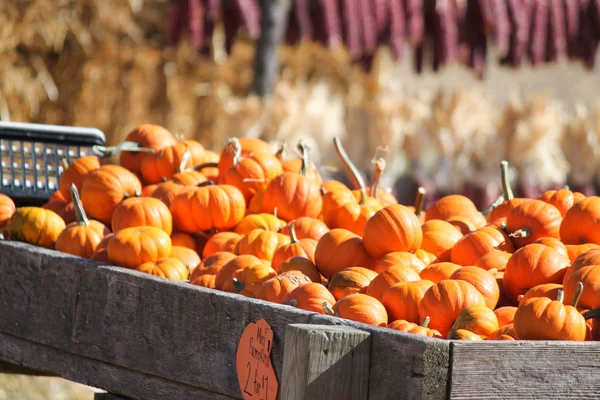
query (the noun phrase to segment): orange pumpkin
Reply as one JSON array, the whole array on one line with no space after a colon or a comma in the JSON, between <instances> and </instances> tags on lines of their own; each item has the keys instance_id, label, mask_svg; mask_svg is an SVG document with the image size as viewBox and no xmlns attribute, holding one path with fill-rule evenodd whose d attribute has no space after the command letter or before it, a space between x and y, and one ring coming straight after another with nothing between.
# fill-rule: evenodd
<instances>
[{"instance_id":1,"label":"orange pumpkin","mask_svg":"<svg viewBox=\"0 0 600 400\"><path fill-rule=\"evenodd\" d=\"M405 251L414 252L420 248L422 240L422 235L421 226L418 218L405 206L399 204L395 204L386 207L380 210L370 218L365 227L363 235L364 246L370 256L376 259L383 257L387 253L399 251Z\"/></svg>"},{"instance_id":2,"label":"orange pumpkin","mask_svg":"<svg viewBox=\"0 0 600 400\"><path fill-rule=\"evenodd\" d=\"M268 143L260 139L254 138L239 138L238 141L242 148L240 156L242 157L246 157L251 154L266 153L273 154L272 150ZM236 151L230 146L228 145L223 148L219 158L218 165L219 175L222 176L234 165L234 159L236 155Z\"/></svg>"},{"instance_id":3,"label":"orange pumpkin","mask_svg":"<svg viewBox=\"0 0 600 400\"><path fill-rule=\"evenodd\" d=\"M108 256L108 252L107 248L109 240L115 235L111 233L103 238L96 248L96 250L90 258L92 260L103 264L104 265L114 265L110 260Z\"/></svg>"},{"instance_id":4,"label":"orange pumpkin","mask_svg":"<svg viewBox=\"0 0 600 400\"><path fill-rule=\"evenodd\" d=\"M446 220L453 217L462 216L471 217L479 219L481 215L472 201L466 197L461 195L449 195L439 199L427 208L425 218L425 222L436 219L442 220ZM475 217L478 213L479 217Z\"/></svg>"},{"instance_id":5,"label":"orange pumpkin","mask_svg":"<svg viewBox=\"0 0 600 400\"><path fill-rule=\"evenodd\" d=\"M451 251L451 261L456 264L464 266L475 264L481 257L495 249L511 253L514 249L512 242L505 232L501 229L494 226L486 226L466 235L458 241Z\"/></svg>"},{"instance_id":6,"label":"orange pumpkin","mask_svg":"<svg viewBox=\"0 0 600 400\"><path fill-rule=\"evenodd\" d=\"M218 252L228 252L232 253L234 252L238 242L243 236L233 232L220 232L211 236L206 243L202 253L202 257L205 258L210 256Z\"/></svg>"},{"instance_id":7,"label":"orange pumpkin","mask_svg":"<svg viewBox=\"0 0 600 400\"><path fill-rule=\"evenodd\" d=\"M316 266L312 261L308 259L303 257L296 256L288 259L283 262L278 264L275 269L278 274L282 274L286 272L293 271L297 271L308 277L312 282L321 283L322 281L321 276Z\"/></svg>"},{"instance_id":8,"label":"orange pumpkin","mask_svg":"<svg viewBox=\"0 0 600 400\"><path fill-rule=\"evenodd\" d=\"M512 322L503 326L500 326L500 328L488 336L486 340L513 340L517 339L517 335Z\"/></svg>"},{"instance_id":9,"label":"orange pumpkin","mask_svg":"<svg viewBox=\"0 0 600 400\"><path fill-rule=\"evenodd\" d=\"M483 338L488 336L499 328L499 323L496 315L493 310L483 305L475 305L466 308L459 314L452 327L452 331L463 329L467 330L476 334Z\"/></svg>"},{"instance_id":10,"label":"orange pumpkin","mask_svg":"<svg viewBox=\"0 0 600 400\"><path fill-rule=\"evenodd\" d=\"M282 220L271 214L263 213L251 214L246 216L237 224L233 230L236 233L243 235L247 234L254 229L261 229L274 232L280 232L282 228L287 224Z\"/></svg>"},{"instance_id":11,"label":"orange pumpkin","mask_svg":"<svg viewBox=\"0 0 600 400\"><path fill-rule=\"evenodd\" d=\"M583 291L579 294L578 303L580 307L587 309L593 308L595 305L596 294L600 292L600 265L590 265L579 269L572 274L570 276L568 280L564 281L564 297L568 300L573 299L578 289L579 282L583 284Z\"/></svg>"},{"instance_id":12,"label":"orange pumpkin","mask_svg":"<svg viewBox=\"0 0 600 400\"><path fill-rule=\"evenodd\" d=\"M384 206L398 203L397 199L388 191L379 187L380 183L383 173L386 164L384 158L379 157L374 161L375 169L371 182L371 186L367 188L367 195L371 196L377 200ZM423 210L424 199L424 195L420 197L422 197L422 202L417 201L416 204L420 204L420 209ZM422 213L416 212L415 214L420 217Z\"/></svg>"},{"instance_id":13,"label":"orange pumpkin","mask_svg":"<svg viewBox=\"0 0 600 400\"><path fill-rule=\"evenodd\" d=\"M183 263L186 267L190 269L190 271L194 270L199 265L201 261L199 255L195 251L185 247L177 246L172 246L170 256L168 257L177 259Z\"/></svg>"},{"instance_id":14,"label":"orange pumpkin","mask_svg":"<svg viewBox=\"0 0 600 400\"><path fill-rule=\"evenodd\" d=\"M594 196L590 196L579 201L572 206L566 213L560 227L560 237L563 243L569 245L591 243L600 244L600 236L598 226L600 219L600 197Z\"/></svg>"},{"instance_id":15,"label":"orange pumpkin","mask_svg":"<svg viewBox=\"0 0 600 400\"><path fill-rule=\"evenodd\" d=\"M561 283L566 271L570 264L569 260L557 251L550 247L539 244L531 244L522 248L515 252L508 262L504 274L503 284L507 295L511 301L516 302L519 295L523 294L529 289L535 286L546 283Z\"/></svg>"},{"instance_id":16,"label":"orange pumpkin","mask_svg":"<svg viewBox=\"0 0 600 400\"><path fill-rule=\"evenodd\" d=\"M308 238L316 240L320 240L323 235L329 231L329 229L326 224L322 221L318 219L309 217L300 217L294 221L294 226L297 238L300 240L303 239ZM285 234L289 234L289 227L290 223L281 229L281 233Z\"/></svg>"},{"instance_id":17,"label":"orange pumpkin","mask_svg":"<svg viewBox=\"0 0 600 400\"><path fill-rule=\"evenodd\" d=\"M426 266L416 255L408 252L393 252L385 255L378 260L374 263L372 268L376 273L381 273L389 268L393 266L399 265L408 266L412 268L415 272L420 273Z\"/></svg>"},{"instance_id":18,"label":"orange pumpkin","mask_svg":"<svg viewBox=\"0 0 600 400\"><path fill-rule=\"evenodd\" d=\"M216 275L223 266L236 257L233 253L225 252L217 252L206 258L194 269L190 272L190 282L193 283L198 278L204 275Z\"/></svg>"},{"instance_id":19,"label":"orange pumpkin","mask_svg":"<svg viewBox=\"0 0 600 400\"><path fill-rule=\"evenodd\" d=\"M250 255L240 255L230 260L226 263L217 271L215 281L215 285L216 289L223 290L226 284L231 285L234 273L238 270L265 263L265 261L261 260L254 256Z\"/></svg>"},{"instance_id":20,"label":"orange pumpkin","mask_svg":"<svg viewBox=\"0 0 600 400\"><path fill-rule=\"evenodd\" d=\"M201 275L194 279L195 280L190 279L190 283L194 285L208 288L213 289L215 289L215 280L216 276L215 275L207 274L203 274L205 275Z\"/></svg>"},{"instance_id":21,"label":"orange pumpkin","mask_svg":"<svg viewBox=\"0 0 600 400\"><path fill-rule=\"evenodd\" d=\"M75 160L69 166L64 159L63 166L64 169L60 177L59 190L67 202L71 202L71 185L74 184L79 193L82 188L83 181L88 173L101 167L100 159L96 156L92 155L90 156L85 156Z\"/></svg>"},{"instance_id":22,"label":"orange pumpkin","mask_svg":"<svg viewBox=\"0 0 600 400\"><path fill-rule=\"evenodd\" d=\"M223 287L224 291L236 293L249 297L255 297L255 291L259 288L260 284L276 276L276 272L272 269L268 263L262 262L262 263L236 270L233 274L233 277L231 281L227 281Z\"/></svg>"},{"instance_id":23,"label":"orange pumpkin","mask_svg":"<svg viewBox=\"0 0 600 400\"><path fill-rule=\"evenodd\" d=\"M517 302L509 298L506 291L504 284L504 271L497 271L496 269L488 270L495 278L499 288L500 288L500 296L498 302L497 307L509 306L513 306L517 304Z\"/></svg>"},{"instance_id":24,"label":"orange pumpkin","mask_svg":"<svg viewBox=\"0 0 600 400\"><path fill-rule=\"evenodd\" d=\"M400 331L414 334L422 336L437 338L443 338L441 334L436 330L428 328L430 321L429 317L427 317L419 324L408 321L399 319L394 321L388 325L388 328Z\"/></svg>"},{"instance_id":25,"label":"orange pumpkin","mask_svg":"<svg viewBox=\"0 0 600 400\"><path fill-rule=\"evenodd\" d=\"M153 192L152 191L151 197L158 199L164 203L168 207L170 207L172 200L175 196L175 195L184 190L188 187L174 181L169 180L162 183L158 184Z\"/></svg>"},{"instance_id":26,"label":"orange pumpkin","mask_svg":"<svg viewBox=\"0 0 600 400\"><path fill-rule=\"evenodd\" d=\"M563 255L567 257L568 257L568 252L566 247L559 239L550 237L545 237L538 239L532 243L537 243L545 245L551 247L556 250Z\"/></svg>"},{"instance_id":27,"label":"orange pumpkin","mask_svg":"<svg viewBox=\"0 0 600 400\"><path fill-rule=\"evenodd\" d=\"M295 234L294 223L292 222L289 229L289 233L290 243L281 245L273 254L272 264L275 269L280 264L291 257L298 256L306 258L313 262L315 258L315 252L318 242L313 239L298 239Z\"/></svg>"},{"instance_id":28,"label":"orange pumpkin","mask_svg":"<svg viewBox=\"0 0 600 400\"><path fill-rule=\"evenodd\" d=\"M338 272L346 268L354 266L358 266L370 268L373 263L372 259L367 253L363 245L363 240L357 235L349 231L342 229L332 229L322 236L317 245L315 252L315 263L320 273L329 279Z\"/></svg>"},{"instance_id":29,"label":"orange pumpkin","mask_svg":"<svg viewBox=\"0 0 600 400\"><path fill-rule=\"evenodd\" d=\"M11 198L3 194L0 194L0 229L4 228L11 216L15 213L16 209L15 204Z\"/></svg>"},{"instance_id":30,"label":"orange pumpkin","mask_svg":"<svg viewBox=\"0 0 600 400\"><path fill-rule=\"evenodd\" d=\"M308 311L325 314L324 308L331 309L336 301L332 294L324 286L319 283L307 283L299 286L283 298L282 303L294 307Z\"/></svg>"},{"instance_id":31,"label":"orange pumpkin","mask_svg":"<svg viewBox=\"0 0 600 400\"><path fill-rule=\"evenodd\" d=\"M126 136L125 141L139 143L140 147L158 150L175 144L177 139L167 130L161 126L148 124L143 124L134 129ZM146 153L126 151L122 151L120 154L120 165L132 172L137 173L141 172L141 164Z\"/></svg>"},{"instance_id":32,"label":"orange pumpkin","mask_svg":"<svg viewBox=\"0 0 600 400\"><path fill-rule=\"evenodd\" d=\"M309 151L308 147L305 142L301 140L298 144L297 148L300 153L301 157L299 158L290 159L283 161L283 151L279 151L276 155L282 162L283 171L286 172L300 173L302 168L303 164L306 165L306 174L310 179L314 180L320 184L323 184L322 178L317 168L309 160Z\"/></svg>"},{"instance_id":33,"label":"orange pumpkin","mask_svg":"<svg viewBox=\"0 0 600 400\"><path fill-rule=\"evenodd\" d=\"M467 340L474 341L483 340L483 338L475 333L465 329L457 329L459 330L451 331L448 336L448 339L455 340Z\"/></svg>"},{"instance_id":34,"label":"orange pumpkin","mask_svg":"<svg viewBox=\"0 0 600 400\"><path fill-rule=\"evenodd\" d=\"M124 229L114 234L109 241L107 247L109 259L114 263L119 266L127 268L135 268L140 265L148 262L153 263L170 255L172 246L170 236L160 229L155 227L133 227Z\"/></svg>"},{"instance_id":35,"label":"orange pumpkin","mask_svg":"<svg viewBox=\"0 0 600 400\"><path fill-rule=\"evenodd\" d=\"M466 308L476 305L485 305L485 299L475 287L466 281L456 280L445 280L437 283L430 287L425 293L419 305L419 315L422 320L428 315L431 319L430 328L438 330L445 337L446 337L458 315Z\"/></svg>"},{"instance_id":36,"label":"orange pumpkin","mask_svg":"<svg viewBox=\"0 0 600 400\"><path fill-rule=\"evenodd\" d=\"M46 203L42 205L42 208L47 209L53 211L61 217L66 224L70 223L75 222L76 218L74 206L73 202L68 202L59 190L52 195Z\"/></svg>"},{"instance_id":37,"label":"orange pumpkin","mask_svg":"<svg viewBox=\"0 0 600 400\"><path fill-rule=\"evenodd\" d=\"M158 186L158 184L153 184L149 185L145 185L142 187L141 196L144 197L152 197L152 193L155 191Z\"/></svg>"},{"instance_id":38,"label":"orange pumpkin","mask_svg":"<svg viewBox=\"0 0 600 400\"><path fill-rule=\"evenodd\" d=\"M550 190L545 192L538 197L538 199L556 207L559 211L563 217L564 217L568 210L576 203L586 197L584 194L578 192L574 192L568 189L562 189L558 190Z\"/></svg>"},{"instance_id":39,"label":"orange pumpkin","mask_svg":"<svg viewBox=\"0 0 600 400\"><path fill-rule=\"evenodd\" d=\"M499 328L509 324L513 324L514 316L517 310L517 307L511 306L503 306L505 307L500 307L495 310L494 311L498 320Z\"/></svg>"},{"instance_id":40,"label":"orange pumpkin","mask_svg":"<svg viewBox=\"0 0 600 400\"><path fill-rule=\"evenodd\" d=\"M487 219L488 222L492 222L504 218L506 218L508 214L511 210L525 202L530 201L530 199L524 198L512 198L514 199L506 200L497 207L494 208L488 216Z\"/></svg>"},{"instance_id":41,"label":"orange pumpkin","mask_svg":"<svg viewBox=\"0 0 600 400\"><path fill-rule=\"evenodd\" d=\"M210 186L188 188L177 193L173 198L171 202L170 209L172 214L174 226L180 231L191 233L201 231L208 231L212 229L231 229L241 221L245 214L245 201L242 194L237 188L227 185L208 185Z\"/></svg>"},{"instance_id":42,"label":"orange pumpkin","mask_svg":"<svg viewBox=\"0 0 600 400\"><path fill-rule=\"evenodd\" d=\"M38 207L21 207L16 210L8 221L3 231L6 236L12 240L20 241L47 248L54 249L56 241L60 234L65 228L65 222L53 211Z\"/></svg>"},{"instance_id":43,"label":"orange pumpkin","mask_svg":"<svg viewBox=\"0 0 600 400\"><path fill-rule=\"evenodd\" d=\"M368 295L356 293L346 296L335 303L332 310L335 316L371 325L386 327L388 323L388 317L384 306L376 299Z\"/></svg>"},{"instance_id":44,"label":"orange pumpkin","mask_svg":"<svg viewBox=\"0 0 600 400\"><path fill-rule=\"evenodd\" d=\"M381 300L386 309L391 320L404 320L415 323L421 321L418 308L421 301L425 293L434 283L427 280L419 280L417 281L400 282L392 285L384 292Z\"/></svg>"},{"instance_id":45,"label":"orange pumpkin","mask_svg":"<svg viewBox=\"0 0 600 400\"><path fill-rule=\"evenodd\" d=\"M107 225L111 223L114 210L124 199L141 194L141 184L138 178L132 173L121 166L113 165L105 165L88 173L83 182L81 192L81 200L88 216L97 220Z\"/></svg>"},{"instance_id":46,"label":"orange pumpkin","mask_svg":"<svg viewBox=\"0 0 600 400\"><path fill-rule=\"evenodd\" d=\"M454 225L442 220L431 220L426 222L421 226L423 238L421 246L421 249L433 254L437 259L438 262L442 262L449 261L452 247L464 236Z\"/></svg>"},{"instance_id":47,"label":"orange pumpkin","mask_svg":"<svg viewBox=\"0 0 600 400\"><path fill-rule=\"evenodd\" d=\"M246 254L250 254L267 261L272 262L275 251L284 245L290 243L290 239L289 237L276 232L267 231L260 229L255 229L243 236L237 243L234 252L239 255Z\"/></svg>"},{"instance_id":48,"label":"orange pumpkin","mask_svg":"<svg viewBox=\"0 0 600 400\"><path fill-rule=\"evenodd\" d=\"M546 297L552 299L556 299L558 294L558 290L563 290L563 285L555 283L547 283L545 284L537 285L526 291L524 295L520 296L518 300L520 304L524 303L527 299L538 297Z\"/></svg>"},{"instance_id":49,"label":"orange pumpkin","mask_svg":"<svg viewBox=\"0 0 600 400\"><path fill-rule=\"evenodd\" d=\"M312 180L303 174L304 169L298 174L287 171L271 180L264 192L262 204L262 211L273 214L276 212L278 216L285 221L289 221L303 217L311 217L316 218L321 214L322 206L322 199L319 185L316 181Z\"/></svg>"},{"instance_id":50,"label":"orange pumpkin","mask_svg":"<svg viewBox=\"0 0 600 400\"><path fill-rule=\"evenodd\" d=\"M311 283L310 278L298 271L288 271L274 277L262 283L255 291L255 298L277 303L281 303L286 296L299 286L303 284Z\"/></svg>"},{"instance_id":51,"label":"orange pumpkin","mask_svg":"<svg viewBox=\"0 0 600 400\"><path fill-rule=\"evenodd\" d=\"M171 214L168 208L164 203L157 199L149 197L133 197L125 200L116 207L112 219L112 228L115 233L126 228L140 226L153 226L161 229L170 235L172 232L172 219Z\"/></svg>"},{"instance_id":52,"label":"orange pumpkin","mask_svg":"<svg viewBox=\"0 0 600 400\"><path fill-rule=\"evenodd\" d=\"M193 163L192 154L188 148L187 144L183 142L179 142L175 144L161 149L153 153L146 154L141 163L141 171L144 181L150 184L159 183L163 179L170 179L175 173L183 171L184 169L192 167Z\"/></svg>"},{"instance_id":53,"label":"orange pumpkin","mask_svg":"<svg viewBox=\"0 0 600 400\"><path fill-rule=\"evenodd\" d=\"M329 282L328 287L329 290L337 300L349 295L352 294L364 291L375 277L377 277L377 273L371 270L361 267L349 267L340 271L333 276Z\"/></svg>"},{"instance_id":54,"label":"orange pumpkin","mask_svg":"<svg viewBox=\"0 0 600 400\"><path fill-rule=\"evenodd\" d=\"M187 248L197 252L197 246L195 238L191 235L186 233L180 232L173 232L171 235L172 246L179 246Z\"/></svg>"},{"instance_id":55,"label":"orange pumpkin","mask_svg":"<svg viewBox=\"0 0 600 400\"><path fill-rule=\"evenodd\" d=\"M447 262L443 262L441 263L437 263L431 264L421 271L420 274L421 279L425 279L431 281L435 283L448 279L457 271L461 269L461 266L453 263Z\"/></svg>"},{"instance_id":56,"label":"orange pumpkin","mask_svg":"<svg viewBox=\"0 0 600 400\"><path fill-rule=\"evenodd\" d=\"M412 267L401 265L397 265L389 268L379 274L374 278L366 289L366 294L372 296L381 301L386 290L394 284L401 282L417 281L421 280L420 275L411 268Z\"/></svg>"},{"instance_id":57,"label":"orange pumpkin","mask_svg":"<svg viewBox=\"0 0 600 400\"><path fill-rule=\"evenodd\" d=\"M193 169L189 169L178 172L171 176L170 180L175 183L184 186L197 186L203 183L208 181L207 177L202 173Z\"/></svg>"},{"instance_id":58,"label":"orange pumpkin","mask_svg":"<svg viewBox=\"0 0 600 400\"><path fill-rule=\"evenodd\" d=\"M568 257L572 263L580 256L590 250L596 248L600 248L599 244L591 243L585 243L587 244L575 245L564 245L567 251Z\"/></svg>"},{"instance_id":59,"label":"orange pumpkin","mask_svg":"<svg viewBox=\"0 0 600 400\"><path fill-rule=\"evenodd\" d=\"M435 262L436 260L435 256L432 254L422 249L418 249L414 254L425 266L427 266Z\"/></svg>"},{"instance_id":60,"label":"orange pumpkin","mask_svg":"<svg viewBox=\"0 0 600 400\"><path fill-rule=\"evenodd\" d=\"M179 259L173 258L163 258L153 262L148 262L138 265L135 270L153 275L162 277L173 280L188 280L188 267L183 264Z\"/></svg>"},{"instance_id":61,"label":"orange pumpkin","mask_svg":"<svg viewBox=\"0 0 600 400\"><path fill-rule=\"evenodd\" d=\"M562 219L562 216L557 208L541 200L530 200L519 205L510 211L507 216L507 223L506 228L516 248L520 248L533 242L543 237L548 237L559 238L559 231Z\"/></svg>"},{"instance_id":62,"label":"orange pumpkin","mask_svg":"<svg viewBox=\"0 0 600 400\"><path fill-rule=\"evenodd\" d=\"M88 219L82 206L76 186L72 183L71 190L71 196L75 205L77 221L70 224L62 231L56 240L55 249L73 255L85 258L91 258L100 243L104 237L111 233L109 229L100 222Z\"/></svg>"},{"instance_id":63,"label":"orange pumpkin","mask_svg":"<svg viewBox=\"0 0 600 400\"><path fill-rule=\"evenodd\" d=\"M484 255L477 260L473 265L486 270L495 269L499 271L503 271L511 256L511 254L504 251L494 249Z\"/></svg>"},{"instance_id":64,"label":"orange pumpkin","mask_svg":"<svg viewBox=\"0 0 600 400\"><path fill-rule=\"evenodd\" d=\"M470 283L481 293L485 300L486 306L493 310L496 306L499 300L500 294L500 290L495 277L489 272L478 267L471 266L467 266L461 268L452 274L451 279L462 280Z\"/></svg>"}]
</instances>

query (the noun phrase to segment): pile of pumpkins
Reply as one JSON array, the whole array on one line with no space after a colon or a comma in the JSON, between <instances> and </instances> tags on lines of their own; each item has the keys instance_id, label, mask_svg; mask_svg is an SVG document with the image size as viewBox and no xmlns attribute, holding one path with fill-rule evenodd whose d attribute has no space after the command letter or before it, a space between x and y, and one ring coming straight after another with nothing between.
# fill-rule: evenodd
<instances>
[{"instance_id":1,"label":"pile of pumpkins","mask_svg":"<svg viewBox=\"0 0 600 400\"><path fill-rule=\"evenodd\" d=\"M298 143L297 156L285 159L282 148L275 152L264 140L249 138L231 138L219 154L205 149L195 140L177 140L169 131L157 125L141 125L125 138L145 151L121 151L118 165L106 164L97 156L86 156L64 166L59 189L45 206L16 208L10 197L0 197L0 226L6 240L18 240L124 268L303 309L429 337L469 340L599 340L600 272L600 197L586 197L567 188L545 193L537 199L514 198L506 177L506 162L501 165L504 193L489 209L480 212L468 198L460 195L445 196L423 211L422 190L414 206L399 205L391 194L377 186L386 164L377 158L372 183L367 186L336 138L333 143L349 178L351 188L336 180L323 181L318 169L309 160L306 144Z\"/></svg>"}]
</instances>

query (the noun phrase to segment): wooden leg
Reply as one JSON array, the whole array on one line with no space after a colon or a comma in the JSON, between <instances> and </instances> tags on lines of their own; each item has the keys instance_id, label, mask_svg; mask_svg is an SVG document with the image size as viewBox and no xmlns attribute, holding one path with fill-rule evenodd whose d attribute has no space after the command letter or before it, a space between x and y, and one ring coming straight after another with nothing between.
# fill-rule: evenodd
<instances>
[{"instance_id":1,"label":"wooden leg","mask_svg":"<svg viewBox=\"0 0 600 400\"><path fill-rule=\"evenodd\" d=\"M369 373L371 349L371 338L370 333L349 327L294 324L288 326L286 330L281 395L281 399L339 399L349 400L368 399Z\"/></svg>"}]
</instances>

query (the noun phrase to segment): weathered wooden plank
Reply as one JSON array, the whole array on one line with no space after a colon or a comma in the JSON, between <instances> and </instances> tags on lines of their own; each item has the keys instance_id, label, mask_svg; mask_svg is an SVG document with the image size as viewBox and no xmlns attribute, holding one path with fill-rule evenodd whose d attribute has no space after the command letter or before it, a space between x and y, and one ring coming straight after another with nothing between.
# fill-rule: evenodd
<instances>
[{"instance_id":1,"label":"weathered wooden plank","mask_svg":"<svg viewBox=\"0 0 600 400\"><path fill-rule=\"evenodd\" d=\"M369 367L371 352L371 336L368 332L346 327L295 324L287 327L283 368L283 380L280 391L283 399L305 400L319 398L334 400L366 400L368 396L369 382Z\"/></svg>"},{"instance_id":2,"label":"weathered wooden plank","mask_svg":"<svg viewBox=\"0 0 600 400\"><path fill-rule=\"evenodd\" d=\"M372 336L372 356L369 398L445 399L448 368L448 342L420 337L303 311L288 307L151 276L122 268L101 266L90 261L20 243L0 241L0 332L50 346L71 353L233 397L240 397L235 365L237 343L246 325L263 317L272 326L274 333L272 360L277 376L281 380L286 327L291 323L352 326L370 332Z\"/></svg>"},{"instance_id":3,"label":"weathered wooden plank","mask_svg":"<svg viewBox=\"0 0 600 400\"><path fill-rule=\"evenodd\" d=\"M226 400L232 398L158 377L142 373L73 354L12 336L0 333L0 358L12 360L24 367L51 373L69 380L105 390L133 399L155 400L174 399L182 400L189 399Z\"/></svg>"},{"instance_id":4,"label":"weathered wooden plank","mask_svg":"<svg viewBox=\"0 0 600 400\"><path fill-rule=\"evenodd\" d=\"M53 376L55 375L23 367L19 365L2 361L0 361L0 373L5 374L21 375L40 376Z\"/></svg>"},{"instance_id":5,"label":"weathered wooden plank","mask_svg":"<svg viewBox=\"0 0 600 400\"><path fill-rule=\"evenodd\" d=\"M111 393L95 393L94 396L94 400L130 400L130 398L125 397L121 396Z\"/></svg>"},{"instance_id":6,"label":"weathered wooden plank","mask_svg":"<svg viewBox=\"0 0 600 400\"><path fill-rule=\"evenodd\" d=\"M474 342L460 342L456 341L451 343L451 357L452 361L450 399L600 399L600 346L593 342L508 341Z\"/></svg>"}]
</instances>

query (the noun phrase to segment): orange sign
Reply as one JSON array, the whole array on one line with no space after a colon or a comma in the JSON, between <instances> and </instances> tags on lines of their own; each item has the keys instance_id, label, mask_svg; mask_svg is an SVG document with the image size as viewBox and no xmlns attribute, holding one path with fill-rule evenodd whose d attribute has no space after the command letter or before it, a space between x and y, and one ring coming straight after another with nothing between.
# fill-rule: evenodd
<instances>
[{"instance_id":1,"label":"orange sign","mask_svg":"<svg viewBox=\"0 0 600 400\"><path fill-rule=\"evenodd\" d=\"M271 362L271 352L273 340L273 332L270 325L262 318L255 323L248 324L242 335L237 349L236 362L237 374L241 392L245 400L276 400L278 392L278 384L274 369Z\"/></svg>"}]
</instances>

